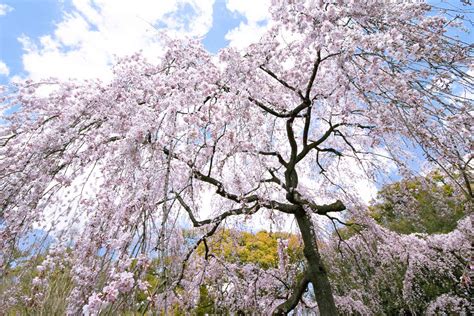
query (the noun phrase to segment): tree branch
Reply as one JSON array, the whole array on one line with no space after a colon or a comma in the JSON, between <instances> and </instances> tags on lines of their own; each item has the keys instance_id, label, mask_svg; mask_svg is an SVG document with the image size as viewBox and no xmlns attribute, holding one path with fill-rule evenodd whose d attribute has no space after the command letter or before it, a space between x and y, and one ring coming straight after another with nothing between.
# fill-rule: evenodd
<instances>
[{"instance_id":1,"label":"tree branch","mask_svg":"<svg viewBox=\"0 0 474 316\"><path fill-rule=\"evenodd\" d=\"M317 58L315 62L314 61L313 70L310 79L307 86L305 95L305 99L308 100L310 99L310 93L312 88L318 71L319 65L321 61L321 54L319 49L317 53Z\"/></svg>"},{"instance_id":2,"label":"tree branch","mask_svg":"<svg viewBox=\"0 0 474 316\"><path fill-rule=\"evenodd\" d=\"M304 147L307 146L309 130L311 122L311 112L312 108L313 107L309 106L306 113L305 118L305 122L303 134L303 145Z\"/></svg>"},{"instance_id":3,"label":"tree branch","mask_svg":"<svg viewBox=\"0 0 474 316\"><path fill-rule=\"evenodd\" d=\"M315 213L321 215L325 215L330 212L340 212L346 210L346 206L344 205L342 201L338 200L336 202L329 204L323 204L319 205L311 201L302 198L301 194L296 191L295 190L294 195L295 201L301 205L306 205L312 209Z\"/></svg>"},{"instance_id":4,"label":"tree branch","mask_svg":"<svg viewBox=\"0 0 474 316\"><path fill-rule=\"evenodd\" d=\"M171 154L167 148L163 148L163 152L167 155L171 155L175 159L179 160L187 164L191 168L192 174L194 178L207 183L211 184L217 188L216 193L225 198L237 203L257 203L260 207L264 207L268 209L276 209L282 212L290 214L294 214L298 210L298 206L279 202L278 201L262 199L258 195L242 196L244 197L226 191L222 182L210 176L203 175L199 170L196 170L191 162L186 162L175 154Z\"/></svg>"},{"instance_id":5,"label":"tree branch","mask_svg":"<svg viewBox=\"0 0 474 316\"><path fill-rule=\"evenodd\" d=\"M259 151L258 154L270 156L274 156L278 158L278 160L283 166L287 166L288 163L284 160L280 153L276 152Z\"/></svg>"},{"instance_id":6,"label":"tree branch","mask_svg":"<svg viewBox=\"0 0 474 316\"><path fill-rule=\"evenodd\" d=\"M259 68L276 80L285 87L298 94L301 98L301 99L305 99L304 98L301 91L292 86L282 79L278 77L275 73L270 70L266 68L262 65L263 66L259 66Z\"/></svg>"},{"instance_id":7,"label":"tree branch","mask_svg":"<svg viewBox=\"0 0 474 316\"><path fill-rule=\"evenodd\" d=\"M288 299L277 307L273 312L273 315L286 315L295 308L298 304L304 293L305 292L310 281L308 276L306 272L305 272L302 279L301 279L295 287L294 291Z\"/></svg>"},{"instance_id":8,"label":"tree branch","mask_svg":"<svg viewBox=\"0 0 474 316\"><path fill-rule=\"evenodd\" d=\"M271 182L275 183L279 185L284 189L286 190L287 188L284 182L276 176L275 171L277 170L268 169L269 173L271 174L272 178L263 180L260 182Z\"/></svg>"},{"instance_id":9,"label":"tree branch","mask_svg":"<svg viewBox=\"0 0 474 316\"><path fill-rule=\"evenodd\" d=\"M335 202L330 204L324 204L320 205L314 204L309 204L309 205L312 209L316 210L316 213L321 215L325 215L330 212L340 212L346 210L346 206L339 199Z\"/></svg>"},{"instance_id":10,"label":"tree branch","mask_svg":"<svg viewBox=\"0 0 474 316\"><path fill-rule=\"evenodd\" d=\"M277 117L282 118L289 118L293 115L291 113L287 112L282 112L284 113L278 112L276 111L263 104L263 103L251 97L248 97L248 100L255 104L266 112L271 114Z\"/></svg>"},{"instance_id":11,"label":"tree branch","mask_svg":"<svg viewBox=\"0 0 474 316\"><path fill-rule=\"evenodd\" d=\"M330 125L330 127L318 140L314 141L313 141L308 145L303 147L301 151L298 155L296 161L298 162L302 160L311 150L316 148L326 140L327 140L332 133L339 127L345 124L341 123L337 123L339 124Z\"/></svg>"},{"instance_id":12,"label":"tree branch","mask_svg":"<svg viewBox=\"0 0 474 316\"><path fill-rule=\"evenodd\" d=\"M175 193L176 198L181 205L186 211L194 227L200 227L205 225L214 223L218 223L222 221L226 218L233 215L243 215L241 214L250 215L256 213L260 207L257 203L249 207L243 207L229 210L214 218L200 221L196 220L192 210L189 206L184 200L179 193Z\"/></svg>"}]
</instances>

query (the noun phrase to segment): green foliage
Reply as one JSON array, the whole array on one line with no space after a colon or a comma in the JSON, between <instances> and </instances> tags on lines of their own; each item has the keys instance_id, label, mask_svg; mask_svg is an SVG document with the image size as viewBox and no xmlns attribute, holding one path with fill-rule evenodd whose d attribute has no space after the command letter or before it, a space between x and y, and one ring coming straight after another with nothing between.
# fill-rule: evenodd
<instances>
[{"instance_id":1,"label":"green foliage","mask_svg":"<svg viewBox=\"0 0 474 316\"><path fill-rule=\"evenodd\" d=\"M340 295L358 290L362 293L369 289L376 294L372 297L364 298L366 304L377 297L382 308L378 313L389 315L404 313L423 314L427 307L427 303L445 293L449 293L457 288L459 279L463 273L463 264L462 259L456 268L449 271L425 269L414 275L412 282L417 286L412 290L416 292L417 301L408 303L404 298L403 292L407 263L394 257L388 266L387 262L381 261L373 261L378 255L379 242L374 239L367 239L363 238L368 244L368 248L351 248L344 256L338 255L333 255L329 272L335 292ZM466 215L466 200L463 194L456 192L440 173L435 172L424 178L416 178L402 181L386 186L379 191L377 201L369 209L370 215L381 225L395 232L402 234L422 233L431 234L449 233L455 229L459 220ZM345 240L358 236L357 232L363 230L361 226L353 225L339 229L339 235ZM348 220L348 224L354 224L353 220Z\"/></svg>"},{"instance_id":2,"label":"green foliage","mask_svg":"<svg viewBox=\"0 0 474 316\"><path fill-rule=\"evenodd\" d=\"M264 231L260 231L256 233L236 231L237 230L222 230L213 237L209 244L209 251L215 255L222 257L228 262L253 263L259 265L262 269L275 268L278 266L278 239L288 240L287 254L291 263L303 258L301 246L301 242L298 236L292 234L281 232L277 232L273 233ZM198 253L203 255L205 250L202 244L198 249Z\"/></svg>"},{"instance_id":3,"label":"green foliage","mask_svg":"<svg viewBox=\"0 0 474 316\"><path fill-rule=\"evenodd\" d=\"M416 178L408 180L403 180L384 187L378 192L377 200L373 205L369 207L369 215L381 225L395 232L403 234L420 233L433 234L450 232L455 229L459 220L466 215L466 198L462 194L455 191L452 185L446 183L444 177L438 172L434 172L425 178ZM342 239L346 240L353 236L363 228L358 225L351 219L345 221L349 226L339 228L338 231Z\"/></svg>"},{"instance_id":4,"label":"green foliage","mask_svg":"<svg viewBox=\"0 0 474 316\"><path fill-rule=\"evenodd\" d=\"M429 234L450 232L456 227L458 220L465 215L464 197L460 194L456 193L452 185L446 183L444 179L437 171L425 178L418 178L407 180L403 180L394 184L384 187L378 194L378 202L370 208L370 214L378 223L394 231L405 234L416 233L425 233Z\"/></svg>"},{"instance_id":5,"label":"green foliage","mask_svg":"<svg viewBox=\"0 0 474 316\"><path fill-rule=\"evenodd\" d=\"M215 313L215 303L213 299L209 296L209 293L207 288L205 285L201 285L200 290L200 298L197 306L194 312L196 316L202 316Z\"/></svg>"},{"instance_id":6,"label":"green foliage","mask_svg":"<svg viewBox=\"0 0 474 316\"><path fill-rule=\"evenodd\" d=\"M0 293L11 293L11 299L15 299L15 304L8 310L3 312L8 315L40 314L47 315L61 315L66 313L66 300L72 289L73 284L69 266L57 266L51 271L47 271L40 272L37 268L45 259L43 255L32 256L25 252L17 251L15 257L14 264L9 266L2 277L0 283ZM33 285L33 279L38 278L44 279L47 284L46 286L40 285Z\"/></svg>"}]
</instances>

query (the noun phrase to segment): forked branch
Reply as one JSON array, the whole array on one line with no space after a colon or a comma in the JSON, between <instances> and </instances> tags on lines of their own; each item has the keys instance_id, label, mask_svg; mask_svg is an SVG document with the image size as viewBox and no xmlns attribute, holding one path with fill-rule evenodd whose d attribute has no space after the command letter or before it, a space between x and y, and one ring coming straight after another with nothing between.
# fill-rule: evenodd
<instances>
[{"instance_id":1,"label":"forked branch","mask_svg":"<svg viewBox=\"0 0 474 316\"><path fill-rule=\"evenodd\" d=\"M302 279L298 282L294 289L293 293L289 296L287 300L279 305L273 312L273 315L286 315L294 309L298 304L307 288L310 281L308 276L306 272L305 272Z\"/></svg>"}]
</instances>

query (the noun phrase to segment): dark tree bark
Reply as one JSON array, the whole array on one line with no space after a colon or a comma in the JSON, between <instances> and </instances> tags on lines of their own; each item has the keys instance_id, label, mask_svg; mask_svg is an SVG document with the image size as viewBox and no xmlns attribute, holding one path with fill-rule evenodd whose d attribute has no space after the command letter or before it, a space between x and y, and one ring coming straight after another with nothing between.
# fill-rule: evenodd
<instances>
[{"instance_id":1,"label":"dark tree bark","mask_svg":"<svg viewBox=\"0 0 474 316\"><path fill-rule=\"evenodd\" d=\"M330 316L337 315L337 311L329 280L326 269L324 266L318 249L317 240L314 228L308 214L302 210L295 215L302 237L304 244L304 253L305 257L308 262L308 267L307 272L309 279L313 286L318 307L321 316Z\"/></svg>"},{"instance_id":2,"label":"dark tree bark","mask_svg":"<svg viewBox=\"0 0 474 316\"><path fill-rule=\"evenodd\" d=\"M310 216L301 207L295 215L304 243L304 254L308 264L307 268L302 279L293 287L293 291L286 301L279 305L273 312L274 315L286 315L296 307L306 290L309 283L311 282L314 290L319 312L321 316L333 316L338 315L327 272L323 264L318 248L316 234Z\"/></svg>"},{"instance_id":3,"label":"dark tree bark","mask_svg":"<svg viewBox=\"0 0 474 316\"><path fill-rule=\"evenodd\" d=\"M294 291L288 299L277 307L272 314L277 315L285 315L287 314L295 308L298 304L302 296L306 290L309 282L310 282L309 278L308 273L305 272L302 279L300 280L294 288Z\"/></svg>"}]
</instances>

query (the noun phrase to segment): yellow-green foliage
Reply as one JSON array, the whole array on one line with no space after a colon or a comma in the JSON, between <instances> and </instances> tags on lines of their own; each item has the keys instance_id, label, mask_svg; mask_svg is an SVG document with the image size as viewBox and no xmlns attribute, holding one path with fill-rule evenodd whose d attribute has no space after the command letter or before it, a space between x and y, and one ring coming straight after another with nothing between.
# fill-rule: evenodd
<instances>
[{"instance_id":1,"label":"yellow-green foliage","mask_svg":"<svg viewBox=\"0 0 474 316\"><path fill-rule=\"evenodd\" d=\"M210 253L222 257L229 262L252 263L256 264L265 269L278 267L278 239L287 240L288 244L287 253L292 263L302 258L301 242L298 236L292 234L280 232L272 233L264 231L260 231L256 233L236 231L234 230L222 230L213 237L208 243ZM198 249L198 254L204 255L204 247L202 244Z\"/></svg>"}]
</instances>

